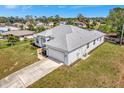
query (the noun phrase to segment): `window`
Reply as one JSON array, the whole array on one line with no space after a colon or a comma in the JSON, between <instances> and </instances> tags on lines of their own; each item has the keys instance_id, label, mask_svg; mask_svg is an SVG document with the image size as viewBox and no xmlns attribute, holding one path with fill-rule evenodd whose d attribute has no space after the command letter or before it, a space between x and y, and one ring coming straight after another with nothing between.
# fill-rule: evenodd
<instances>
[{"instance_id":1,"label":"window","mask_svg":"<svg viewBox=\"0 0 124 93\"><path fill-rule=\"evenodd\" d=\"M101 38L100 36L100 40L101 42Z\"/></svg>"},{"instance_id":2,"label":"window","mask_svg":"<svg viewBox=\"0 0 124 93\"><path fill-rule=\"evenodd\" d=\"M89 48L89 43L87 43L87 48Z\"/></svg>"},{"instance_id":3,"label":"window","mask_svg":"<svg viewBox=\"0 0 124 93\"><path fill-rule=\"evenodd\" d=\"M39 43L38 38L36 38L36 43Z\"/></svg>"},{"instance_id":4,"label":"window","mask_svg":"<svg viewBox=\"0 0 124 93\"><path fill-rule=\"evenodd\" d=\"M93 45L95 45L95 39L93 42Z\"/></svg>"}]
</instances>

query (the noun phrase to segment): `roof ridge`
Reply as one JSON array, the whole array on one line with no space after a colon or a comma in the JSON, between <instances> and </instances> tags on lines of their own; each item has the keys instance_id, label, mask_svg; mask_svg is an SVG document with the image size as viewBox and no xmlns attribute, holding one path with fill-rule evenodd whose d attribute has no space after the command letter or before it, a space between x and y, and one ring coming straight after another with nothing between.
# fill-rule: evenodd
<instances>
[{"instance_id":1,"label":"roof ridge","mask_svg":"<svg viewBox=\"0 0 124 93\"><path fill-rule=\"evenodd\" d=\"M66 36L66 46L67 50L69 49L68 46L69 41L68 43L69 40L68 39L68 35L72 33L73 33L73 26L71 25L67 25L70 27L71 31L71 33L66 34L65 38Z\"/></svg>"},{"instance_id":2,"label":"roof ridge","mask_svg":"<svg viewBox=\"0 0 124 93\"><path fill-rule=\"evenodd\" d=\"M66 36L66 48L68 51L68 34L66 34L65 38Z\"/></svg>"}]
</instances>

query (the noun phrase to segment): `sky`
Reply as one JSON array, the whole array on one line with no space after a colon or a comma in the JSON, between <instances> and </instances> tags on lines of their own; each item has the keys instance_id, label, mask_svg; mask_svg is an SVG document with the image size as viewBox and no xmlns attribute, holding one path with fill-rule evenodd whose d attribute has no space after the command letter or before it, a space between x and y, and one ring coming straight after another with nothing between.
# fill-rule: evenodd
<instances>
[{"instance_id":1,"label":"sky","mask_svg":"<svg viewBox=\"0 0 124 93\"><path fill-rule=\"evenodd\" d=\"M110 10L114 8L119 7L124 8L124 4L123 6L117 5L7 5L3 6L5 5L0 5L0 16L18 16L23 17L27 15L38 16L38 17L41 16L48 16L46 17L58 15L62 17L75 17L79 14L81 13L83 16L88 17L104 17L108 16Z\"/></svg>"}]
</instances>

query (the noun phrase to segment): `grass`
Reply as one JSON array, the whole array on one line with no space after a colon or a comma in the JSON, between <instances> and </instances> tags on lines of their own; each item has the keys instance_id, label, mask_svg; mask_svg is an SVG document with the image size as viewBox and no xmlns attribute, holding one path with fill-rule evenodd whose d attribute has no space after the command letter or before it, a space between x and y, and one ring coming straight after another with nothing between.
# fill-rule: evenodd
<instances>
[{"instance_id":1,"label":"grass","mask_svg":"<svg viewBox=\"0 0 124 93\"><path fill-rule=\"evenodd\" d=\"M72 88L79 87L77 88L84 87L120 87L119 84L120 78L124 69L124 47L118 46L120 45L116 45L109 43L105 43L99 47L94 51L92 52L90 57L84 61L80 61L74 65L70 67L64 66L63 66L56 70L51 73L33 84L34 85L28 86L31 87L35 88L44 87L46 88L51 87L55 87L59 88L68 87L74 87Z\"/></svg>"},{"instance_id":2,"label":"grass","mask_svg":"<svg viewBox=\"0 0 124 93\"><path fill-rule=\"evenodd\" d=\"M38 61L36 53L36 49L32 49L30 45L29 41L25 42L18 42L17 45L13 46L5 47L0 49L0 79L1 79L10 74L22 68L35 62ZM0 41L0 42L5 43L7 42L5 41Z\"/></svg>"},{"instance_id":3,"label":"grass","mask_svg":"<svg viewBox=\"0 0 124 93\"><path fill-rule=\"evenodd\" d=\"M6 45L8 44L7 40L0 40L0 49L5 48L9 47Z\"/></svg>"},{"instance_id":4,"label":"grass","mask_svg":"<svg viewBox=\"0 0 124 93\"><path fill-rule=\"evenodd\" d=\"M8 48L12 47L8 45L8 41L6 40L0 40L0 49L6 48L10 47ZM24 41L16 42L16 45L20 45L26 43L26 42L30 42L30 40L26 40L28 41Z\"/></svg>"}]
</instances>

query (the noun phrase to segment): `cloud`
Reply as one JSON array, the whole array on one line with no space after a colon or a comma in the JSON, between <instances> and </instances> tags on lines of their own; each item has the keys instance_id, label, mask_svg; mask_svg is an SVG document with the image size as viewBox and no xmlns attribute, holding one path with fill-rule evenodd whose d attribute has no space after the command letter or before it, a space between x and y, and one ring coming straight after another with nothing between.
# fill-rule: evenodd
<instances>
[{"instance_id":1,"label":"cloud","mask_svg":"<svg viewBox=\"0 0 124 93\"><path fill-rule=\"evenodd\" d=\"M22 8L22 12L26 12L27 10L32 8L32 6L30 5L24 5L26 6L22 6L21 10Z\"/></svg>"},{"instance_id":2,"label":"cloud","mask_svg":"<svg viewBox=\"0 0 124 93\"><path fill-rule=\"evenodd\" d=\"M9 9L13 9L17 8L17 5L6 5L5 8Z\"/></svg>"}]
</instances>

